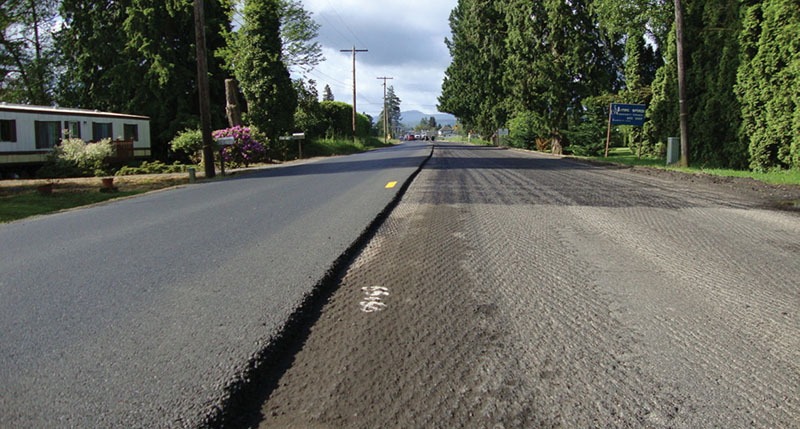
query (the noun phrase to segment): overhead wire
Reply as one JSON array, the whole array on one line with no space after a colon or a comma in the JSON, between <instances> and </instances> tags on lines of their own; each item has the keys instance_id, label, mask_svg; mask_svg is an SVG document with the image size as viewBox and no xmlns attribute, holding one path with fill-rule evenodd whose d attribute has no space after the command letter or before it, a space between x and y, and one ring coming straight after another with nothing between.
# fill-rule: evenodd
<instances>
[{"instance_id":1,"label":"overhead wire","mask_svg":"<svg viewBox=\"0 0 800 429\"><path fill-rule=\"evenodd\" d=\"M343 33L327 18L325 14L319 14L320 17L327 22L334 31L340 36L341 36L341 41L346 41L348 45L352 44L350 38Z\"/></svg>"},{"instance_id":2,"label":"overhead wire","mask_svg":"<svg viewBox=\"0 0 800 429\"><path fill-rule=\"evenodd\" d=\"M317 77L324 80L329 80L342 86L352 88L352 84L338 79L331 76L317 69L313 69L308 73L313 74Z\"/></svg>"},{"instance_id":3,"label":"overhead wire","mask_svg":"<svg viewBox=\"0 0 800 429\"><path fill-rule=\"evenodd\" d=\"M363 46L366 46L366 42L365 44L352 30L342 18L341 16L331 2L326 0L327 3L330 7L339 20L350 33L356 40L358 42Z\"/></svg>"}]
</instances>

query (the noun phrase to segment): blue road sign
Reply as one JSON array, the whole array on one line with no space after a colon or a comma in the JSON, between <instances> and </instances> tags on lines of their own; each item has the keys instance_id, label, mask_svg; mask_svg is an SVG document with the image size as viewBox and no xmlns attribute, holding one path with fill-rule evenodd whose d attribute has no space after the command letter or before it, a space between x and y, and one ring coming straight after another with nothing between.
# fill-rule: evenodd
<instances>
[{"instance_id":1,"label":"blue road sign","mask_svg":"<svg viewBox=\"0 0 800 429\"><path fill-rule=\"evenodd\" d=\"M628 125L641 126L644 124L646 107L645 105L630 104L612 103L611 106L611 124L620 125Z\"/></svg>"}]
</instances>

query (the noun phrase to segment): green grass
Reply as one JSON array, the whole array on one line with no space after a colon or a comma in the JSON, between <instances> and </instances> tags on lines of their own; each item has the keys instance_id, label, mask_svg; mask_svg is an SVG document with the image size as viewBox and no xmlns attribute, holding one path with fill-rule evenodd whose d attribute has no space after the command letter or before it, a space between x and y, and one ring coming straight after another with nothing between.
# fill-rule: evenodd
<instances>
[{"instance_id":1,"label":"green grass","mask_svg":"<svg viewBox=\"0 0 800 429\"><path fill-rule=\"evenodd\" d=\"M469 142L469 138L464 136L455 135L448 137L443 141L469 143L473 145L482 146L492 146L493 144L485 140L475 137L473 137Z\"/></svg>"},{"instance_id":2,"label":"green grass","mask_svg":"<svg viewBox=\"0 0 800 429\"><path fill-rule=\"evenodd\" d=\"M352 139L320 139L302 143L302 150L303 158L338 155L346 155L365 151L373 149L392 146L391 141L387 146L383 141L373 137L363 139L357 139L354 143ZM297 157L297 142L289 144L289 150L288 159L293 159Z\"/></svg>"},{"instance_id":3,"label":"green grass","mask_svg":"<svg viewBox=\"0 0 800 429\"><path fill-rule=\"evenodd\" d=\"M685 168L670 166L666 166L666 160L662 158L644 158L638 159L634 153L628 148L610 148L608 158L601 156L585 158L601 161L613 162L627 165L644 166L648 166L690 173L702 173L720 176L750 178L772 184L787 184L800 185L800 170L782 170L760 173L754 172L747 170L717 169L705 168L695 165Z\"/></svg>"},{"instance_id":4,"label":"green grass","mask_svg":"<svg viewBox=\"0 0 800 429\"><path fill-rule=\"evenodd\" d=\"M127 192L108 193L92 192L57 192L47 195L42 195L38 193L27 193L0 198L0 223L16 220L32 216L50 213L62 210L96 203L113 199L142 193L142 191L131 191Z\"/></svg>"}]
</instances>

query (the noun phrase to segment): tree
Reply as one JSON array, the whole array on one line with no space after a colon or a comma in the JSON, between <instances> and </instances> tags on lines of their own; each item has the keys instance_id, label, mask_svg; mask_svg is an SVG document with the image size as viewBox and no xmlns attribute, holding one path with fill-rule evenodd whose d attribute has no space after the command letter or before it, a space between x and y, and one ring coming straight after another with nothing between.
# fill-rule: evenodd
<instances>
[{"instance_id":1,"label":"tree","mask_svg":"<svg viewBox=\"0 0 800 429\"><path fill-rule=\"evenodd\" d=\"M652 95L652 90L650 86L655 78L655 72L657 68L653 67L656 57L654 50L646 44L643 31L633 29L627 34L625 45L625 63L624 67L625 89L619 93L620 101L627 103L649 105ZM643 127L633 126L622 126L622 132L629 147L637 152L637 156L641 156L644 135ZM607 118L608 112L604 111L602 120Z\"/></svg>"},{"instance_id":2,"label":"tree","mask_svg":"<svg viewBox=\"0 0 800 429\"><path fill-rule=\"evenodd\" d=\"M523 0L509 0L504 3L504 10L508 20L508 35L504 85L508 94L507 104L513 113L512 118L520 116L532 119L533 132L543 139L550 141L551 150L555 153L562 153L565 134L571 124L579 125L583 120L582 99L613 90L617 82L614 67L615 46L599 28L585 1L579 0L568 2L557 0L546 0L539 2L531 2Z\"/></svg>"},{"instance_id":3,"label":"tree","mask_svg":"<svg viewBox=\"0 0 800 429\"><path fill-rule=\"evenodd\" d=\"M600 26L613 35L631 35L636 33L643 34L652 39L657 47L666 46L669 33L674 21L674 2L670 0L594 0L591 5Z\"/></svg>"},{"instance_id":4,"label":"tree","mask_svg":"<svg viewBox=\"0 0 800 429\"><path fill-rule=\"evenodd\" d=\"M389 86L387 89L387 94L386 98L389 127L390 134L395 135L400 134L402 116L401 113L401 101L395 92L393 86ZM385 135L383 127L384 127L383 111L382 110L377 119L377 127L379 131L379 135Z\"/></svg>"},{"instance_id":5,"label":"tree","mask_svg":"<svg viewBox=\"0 0 800 429\"><path fill-rule=\"evenodd\" d=\"M306 134L306 139L311 139L324 136L325 131L325 126L322 119L322 112L318 98L318 94L315 81L309 80L307 83L299 79L293 82L297 96L297 106L294 116L294 128Z\"/></svg>"},{"instance_id":6,"label":"tree","mask_svg":"<svg viewBox=\"0 0 800 429\"><path fill-rule=\"evenodd\" d=\"M181 130L198 127L199 111L196 81L197 73L192 0L126 0L110 2L106 0L62 0L61 11L63 26L56 37L57 50L62 54L62 66L64 71L59 78L57 99L61 105L144 115L151 117L152 150L155 156L164 160L168 155L169 141ZM206 0L206 42L209 53L226 46L222 31L229 29L230 3L226 0ZM208 64L213 127L222 127L225 123L225 102L223 73L220 62L209 55Z\"/></svg>"},{"instance_id":7,"label":"tree","mask_svg":"<svg viewBox=\"0 0 800 429\"><path fill-rule=\"evenodd\" d=\"M57 13L57 0L0 0L0 98L5 101L43 105L50 105L54 99L52 89L55 78L55 64L56 52L53 48L51 33L54 27Z\"/></svg>"},{"instance_id":8,"label":"tree","mask_svg":"<svg viewBox=\"0 0 800 429\"><path fill-rule=\"evenodd\" d=\"M121 30L127 18L127 9L130 5L130 0L110 3L104 0L62 0L60 12L64 25L56 35L56 46L61 55L60 64L62 71L58 79L56 94L57 103L64 106L129 113L150 114L136 109L132 102L136 84L129 76L143 76L145 72L143 65L144 61L136 61L136 55L127 48L127 38L125 32ZM155 129L156 123L151 128Z\"/></svg>"},{"instance_id":9,"label":"tree","mask_svg":"<svg viewBox=\"0 0 800 429\"><path fill-rule=\"evenodd\" d=\"M475 124L482 134L489 135L499 126L506 122L507 116L503 78L506 68L504 62L506 51L505 37L507 22L501 10L503 4L508 1L466 0L459 0L450 17L452 40L445 40L452 59L451 65L446 69L438 107L439 111L449 112L469 123Z\"/></svg>"},{"instance_id":10,"label":"tree","mask_svg":"<svg viewBox=\"0 0 800 429\"><path fill-rule=\"evenodd\" d=\"M741 104L742 120L742 139L748 146L751 168L758 171L778 167L800 168L800 69L800 47L797 37L800 32L800 4L791 0L767 0L753 5L745 10L740 42L742 46L743 58L738 71L736 93Z\"/></svg>"},{"instance_id":11,"label":"tree","mask_svg":"<svg viewBox=\"0 0 800 429\"><path fill-rule=\"evenodd\" d=\"M418 132L430 130L430 123L429 118L424 117L422 118L421 118L419 123L414 127L414 131Z\"/></svg>"},{"instance_id":12,"label":"tree","mask_svg":"<svg viewBox=\"0 0 800 429\"><path fill-rule=\"evenodd\" d=\"M334 101L334 96L329 85L327 83L324 88L323 99L323 101Z\"/></svg>"},{"instance_id":13,"label":"tree","mask_svg":"<svg viewBox=\"0 0 800 429\"><path fill-rule=\"evenodd\" d=\"M280 0L280 32L282 44L283 58L287 68L304 74L309 72L321 62L324 58L321 51L321 44L313 41L318 35L319 24L314 21L310 12L306 11L299 0Z\"/></svg>"},{"instance_id":14,"label":"tree","mask_svg":"<svg viewBox=\"0 0 800 429\"><path fill-rule=\"evenodd\" d=\"M733 168L744 168L747 164L747 150L739 135L741 120L741 110L733 88L737 80L741 51L738 38L734 36L742 31L738 2L726 0L711 0L706 2L686 2L683 8L684 35L686 50L684 57L686 76L686 97L688 101L688 131L692 138L692 143L689 149L689 158L702 165ZM665 147L669 136L677 136L679 132L679 104L677 88L677 52L675 48L675 27L669 32L666 45L664 66L658 70L656 78L652 85L653 97L647 112L648 119L644 128L646 139L643 150L658 153Z\"/></svg>"},{"instance_id":15,"label":"tree","mask_svg":"<svg viewBox=\"0 0 800 429\"><path fill-rule=\"evenodd\" d=\"M248 104L249 120L273 142L277 141L279 134L291 128L296 104L296 97L288 71L282 57L280 31L280 4L278 0L245 0L244 9L244 23L239 32L237 40L237 54L234 60L234 70Z\"/></svg>"}]
</instances>

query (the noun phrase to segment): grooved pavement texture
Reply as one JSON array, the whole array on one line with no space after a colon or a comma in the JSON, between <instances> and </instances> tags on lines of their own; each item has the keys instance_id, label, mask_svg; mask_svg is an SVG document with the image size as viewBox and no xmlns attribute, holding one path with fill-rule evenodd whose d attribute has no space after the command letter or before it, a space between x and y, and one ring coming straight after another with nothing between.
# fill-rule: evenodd
<instances>
[{"instance_id":1,"label":"grooved pavement texture","mask_svg":"<svg viewBox=\"0 0 800 429\"><path fill-rule=\"evenodd\" d=\"M799 427L800 414L800 219L794 214L763 210L745 197L718 193L716 189L600 168L544 156L490 148L437 144L434 154L395 209L349 268L292 364L262 407L264 427Z\"/></svg>"}]
</instances>

